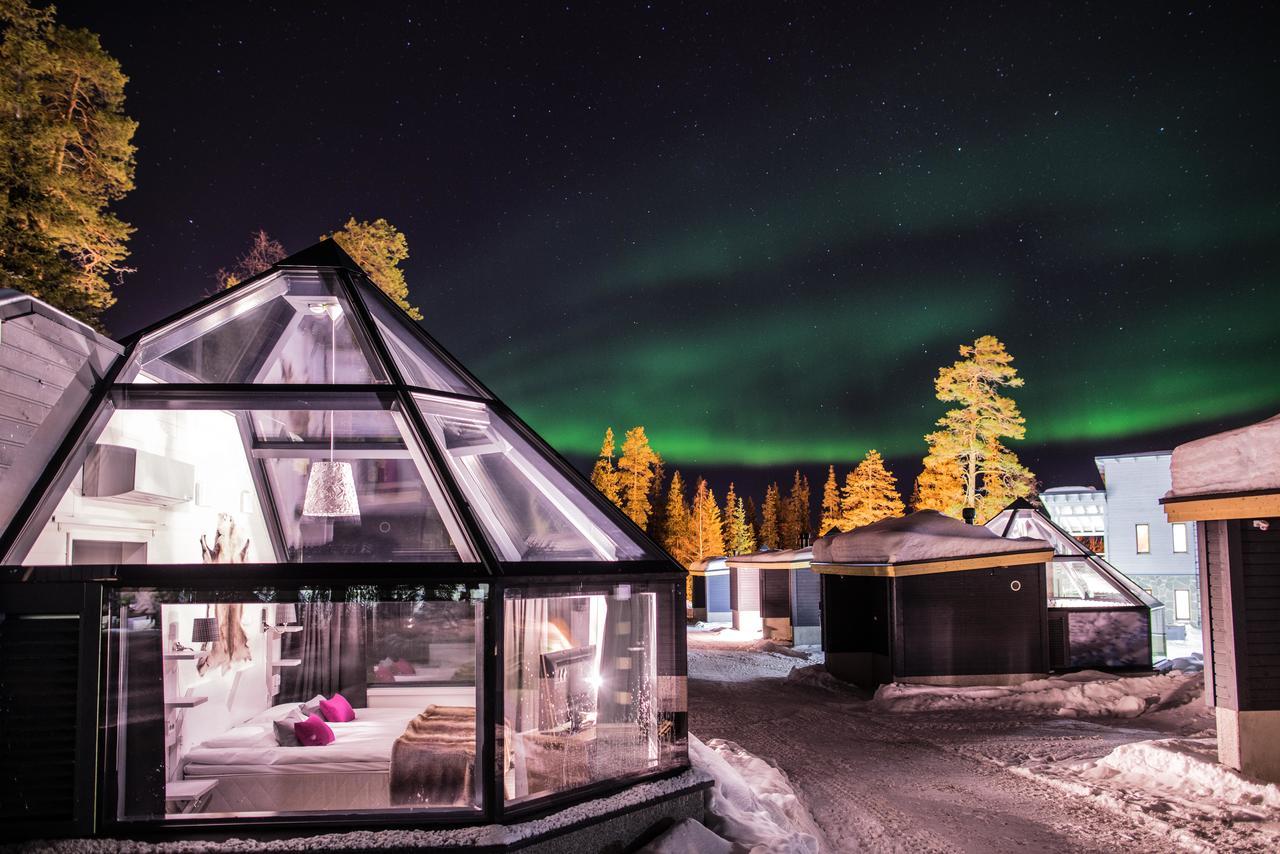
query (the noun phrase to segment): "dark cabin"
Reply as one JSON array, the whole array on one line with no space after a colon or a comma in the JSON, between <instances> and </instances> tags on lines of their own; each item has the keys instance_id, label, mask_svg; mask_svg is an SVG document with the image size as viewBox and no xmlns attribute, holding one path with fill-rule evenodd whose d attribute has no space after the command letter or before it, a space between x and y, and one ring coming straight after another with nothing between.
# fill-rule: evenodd
<instances>
[{"instance_id":1,"label":"dark cabin","mask_svg":"<svg viewBox=\"0 0 1280 854\"><path fill-rule=\"evenodd\" d=\"M822 579L822 639L829 673L870 690L892 682L944 685L1013 684L1046 675L1049 669L1045 565L1052 557L1052 548L1044 539L1003 538L984 527L969 525L933 511L919 511L904 517L886 519L848 532L827 534L813 546L813 569Z\"/></svg>"},{"instance_id":2,"label":"dark cabin","mask_svg":"<svg viewBox=\"0 0 1280 854\"><path fill-rule=\"evenodd\" d=\"M1197 526L1199 552L1197 556L1204 630L1205 700L1216 712L1219 761L1259 779L1280 782L1280 419L1279 415L1258 424L1204 438L1174 448L1171 466L1172 489L1162 501L1169 522L1194 522Z\"/></svg>"},{"instance_id":3,"label":"dark cabin","mask_svg":"<svg viewBox=\"0 0 1280 854\"><path fill-rule=\"evenodd\" d=\"M749 578L752 573L758 577L761 626L763 638L789 642L798 645L819 645L821 641L820 612L820 579L811 569L813 551L811 547L783 550L764 550L728 558L728 564L732 571L745 572Z\"/></svg>"}]
</instances>

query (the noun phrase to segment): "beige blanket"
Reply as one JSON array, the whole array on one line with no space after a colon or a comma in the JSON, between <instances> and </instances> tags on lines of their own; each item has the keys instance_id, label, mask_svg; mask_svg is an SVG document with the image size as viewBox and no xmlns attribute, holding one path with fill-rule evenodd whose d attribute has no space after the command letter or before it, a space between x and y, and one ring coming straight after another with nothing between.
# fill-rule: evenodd
<instances>
[{"instance_id":1,"label":"beige blanket","mask_svg":"<svg viewBox=\"0 0 1280 854\"><path fill-rule=\"evenodd\" d=\"M411 721L393 746L390 773L390 803L396 806L465 806L473 803L472 786L476 744L475 709L470 707L451 707L431 705Z\"/></svg>"}]
</instances>

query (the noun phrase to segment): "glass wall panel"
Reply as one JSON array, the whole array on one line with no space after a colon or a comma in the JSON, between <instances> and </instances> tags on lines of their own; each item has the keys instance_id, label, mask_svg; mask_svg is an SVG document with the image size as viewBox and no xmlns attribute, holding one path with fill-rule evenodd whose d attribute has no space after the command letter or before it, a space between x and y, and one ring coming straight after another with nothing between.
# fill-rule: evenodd
<instances>
[{"instance_id":1,"label":"glass wall panel","mask_svg":"<svg viewBox=\"0 0 1280 854\"><path fill-rule=\"evenodd\" d=\"M580 486L570 481L486 404L416 395L419 407L459 484L501 560L512 561L591 560L615 561L651 557L640 544L629 536L598 507Z\"/></svg>"},{"instance_id":2,"label":"glass wall panel","mask_svg":"<svg viewBox=\"0 0 1280 854\"><path fill-rule=\"evenodd\" d=\"M126 410L115 411L23 562L29 565L80 563L141 563L160 564L348 561L454 562L474 559L466 537L441 488L399 413L388 410ZM116 561L105 544L129 544Z\"/></svg>"},{"instance_id":3,"label":"glass wall panel","mask_svg":"<svg viewBox=\"0 0 1280 854\"><path fill-rule=\"evenodd\" d=\"M1130 605L1134 603L1114 583L1086 560L1072 560L1058 558L1048 563L1050 597L1049 607L1114 607L1118 605Z\"/></svg>"},{"instance_id":4,"label":"glass wall panel","mask_svg":"<svg viewBox=\"0 0 1280 854\"><path fill-rule=\"evenodd\" d=\"M350 309L333 274L292 271L279 273L196 312L145 339L125 379L138 382L201 383L358 384L387 382L352 323Z\"/></svg>"},{"instance_id":5,"label":"glass wall panel","mask_svg":"<svg viewBox=\"0 0 1280 854\"><path fill-rule=\"evenodd\" d=\"M685 662L678 655L676 608L676 591L673 585L620 585L589 592L542 590L509 591L504 605L504 721L502 726L504 790L507 803L516 804L612 780L621 780L682 765L687 759Z\"/></svg>"},{"instance_id":6,"label":"glass wall panel","mask_svg":"<svg viewBox=\"0 0 1280 854\"><path fill-rule=\"evenodd\" d=\"M107 710L108 750L116 768L114 813L120 820L203 818L418 810L477 811L480 804L477 673L484 586L413 587L232 591L208 595L197 591L143 589L114 592L108 602L110 673ZM383 671L412 677L400 682L382 680Z\"/></svg>"}]
</instances>

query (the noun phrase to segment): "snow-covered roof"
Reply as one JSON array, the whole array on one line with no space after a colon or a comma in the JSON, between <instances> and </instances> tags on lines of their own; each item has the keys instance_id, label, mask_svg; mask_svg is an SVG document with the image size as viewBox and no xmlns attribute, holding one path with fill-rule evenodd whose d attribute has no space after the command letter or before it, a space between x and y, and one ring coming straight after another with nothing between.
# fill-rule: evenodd
<instances>
[{"instance_id":1,"label":"snow-covered roof","mask_svg":"<svg viewBox=\"0 0 1280 854\"><path fill-rule=\"evenodd\" d=\"M829 534L816 540L813 549L814 563L871 566L891 566L901 564L962 560L981 557L1002 556L1017 558L1035 554L1043 559L1046 551L1052 552L1052 546L1046 540L1029 538L1004 538L985 527L970 525L932 510L921 510L903 517L890 518L847 532ZM1024 559L1013 562L1031 562Z\"/></svg>"},{"instance_id":2,"label":"snow-covered roof","mask_svg":"<svg viewBox=\"0 0 1280 854\"><path fill-rule=\"evenodd\" d=\"M689 566L689 571L694 574L705 574L708 572L727 571L727 559L723 556L716 556L697 560Z\"/></svg>"},{"instance_id":3,"label":"snow-covered roof","mask_svg":"<svg viewBox=\"0 0 1280 854\"><path fill-rule=\"evenodd\" d=\"M1274 490L1280 490L1280 413L1260 423L1210 436L1180 445L1173 452L1171 467L1172 487L1166 498Z\"/></svg>"},{"instance_id":4,"label":"snow-covered roof","mask_svg":"<svg viewBox=\"0 0 1280 854\"><path fill-rule=\"evenodd\" d=\"M734 556L728 559L728 563L732 566L745 565L755 567L762 567L783 565L787 568L794 568L796 564L806 568L812 561L814 553L813 547L774 550L768 549L746 554Z\"/></svg>"}]
</instances>

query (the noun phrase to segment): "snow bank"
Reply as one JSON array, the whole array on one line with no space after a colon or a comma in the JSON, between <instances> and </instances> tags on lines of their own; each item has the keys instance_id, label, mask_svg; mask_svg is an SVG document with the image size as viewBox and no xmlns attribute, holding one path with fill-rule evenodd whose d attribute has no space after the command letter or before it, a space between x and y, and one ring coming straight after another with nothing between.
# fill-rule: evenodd
<instances>
[{"instance_id":1,"label":"snow bank","mask_svg":"<svg viewBox=\"0 0 1280 854\"><path fill-rule=\"evenodd\" d=\"M1177 446L1173 452L1171 466L1172 489L1165 497L1180 497L1194 495L1280 489L1280 414L1257 424L1217 434Z\"/></svg>"},{"instance_id":2,"label":"snow bank","mask_svg":"<svg viewBox=\"0 0 1280 854\"><path fill-rule=\"evenodd\" d=\"M1236 821L1280 821L1280 786L1253 780L1217 762L1217 747L1214 739L1176 739L1171 739L1123 744L1103 758L1074 765L1070 768L1081 779L1126 792L1138 790L1157 797L1170 808L1182 812L1211 813L1220 818Z\"/></svg>"},{"instance_id":3,"label":"snow bank","mask_svg":"<svg viewBox=\"0 0 1280 854\"><path fill-rule=\"evenodd\" d=\"M814 551L812 546L803 548L774 550L770 549L761 550L756 552L735 556L731 559L734 564L768 565L772 564L809 563L813 560Z\"/></svg>"},{"instance_id":4,"label":"snow bank","mask_svg":"<svg viewBox=\"0 0 1280 854\"><path fill-rule=\"evenodd\" d=\"M732 742L716 738L704 743L691 734L689 738L690 757L695 767L713 777L715 781L709 796L707 821L710 827L723 837L755 854L818 854L823 850L822 835L807 808L792 787L785 773L770 763L744 750Z\"/></svg>"},{"instance_id":5,"label":"snow bank","mask_svg":"<svg viewBox=\"0 0 1280 854\"><path fill-rule=\"evenodd\" d=\"M813 561L821 563L880 565L1048 550L1052 548L1047 541L1030 538L1004 538L983 526L970 525L931 510L923 510L901 517L885 519L848 532L832 533L818 539L813 546Z\"/></svg>"},{"instance_id":6,"label":"snow bank","mask_svg":"<svg viewBox=\"0 0 1280 854\"><path fill-rule=\"evenodd\" d=\"M852 686L829 673L824 664L814 664L809 666L793 668L784 678L791 683L821 688L825 690L844 691L851 690Z\"/></svg>"},{"instance_id":7,"label":"snow bank","mask_svg":"<svg viewBox=\"0 0 1280 854\"><path fill-rule=\"evenodd\" d=\"M678 822L652 842L640 849L636 854L732 854L735 846L695 820L687 818Z\"/></svg>"},{"instance_id":8,"label":"snow bank","mask_svg":"<svg viewBox=\"0 0 1280 854\"><path fill-rule=\"evenodd\" d=\"M998 710L1024 713L1053 714L1064 717L1110 717L1129 718L1187 703L1202 692L1203 674L1188 663L1189 668L1147 677L1121 677L1095 671L1086 671L1009 686L944 687L897 684L881 686L872 701L873 707L890 712L956 711L961 710L986 711Z\"/></svg>"},{"instance_id":9,"label":"snow bank","mask_svg":"<svg viewBox=\"0 0 1280 854\"><path fill-rule=\"evenodd\" d=\"M763 639L752 642L746 649L753 652L770 653L807 660L811 657L809 653L771 640Z\"/></svg>"}]
</instances>

